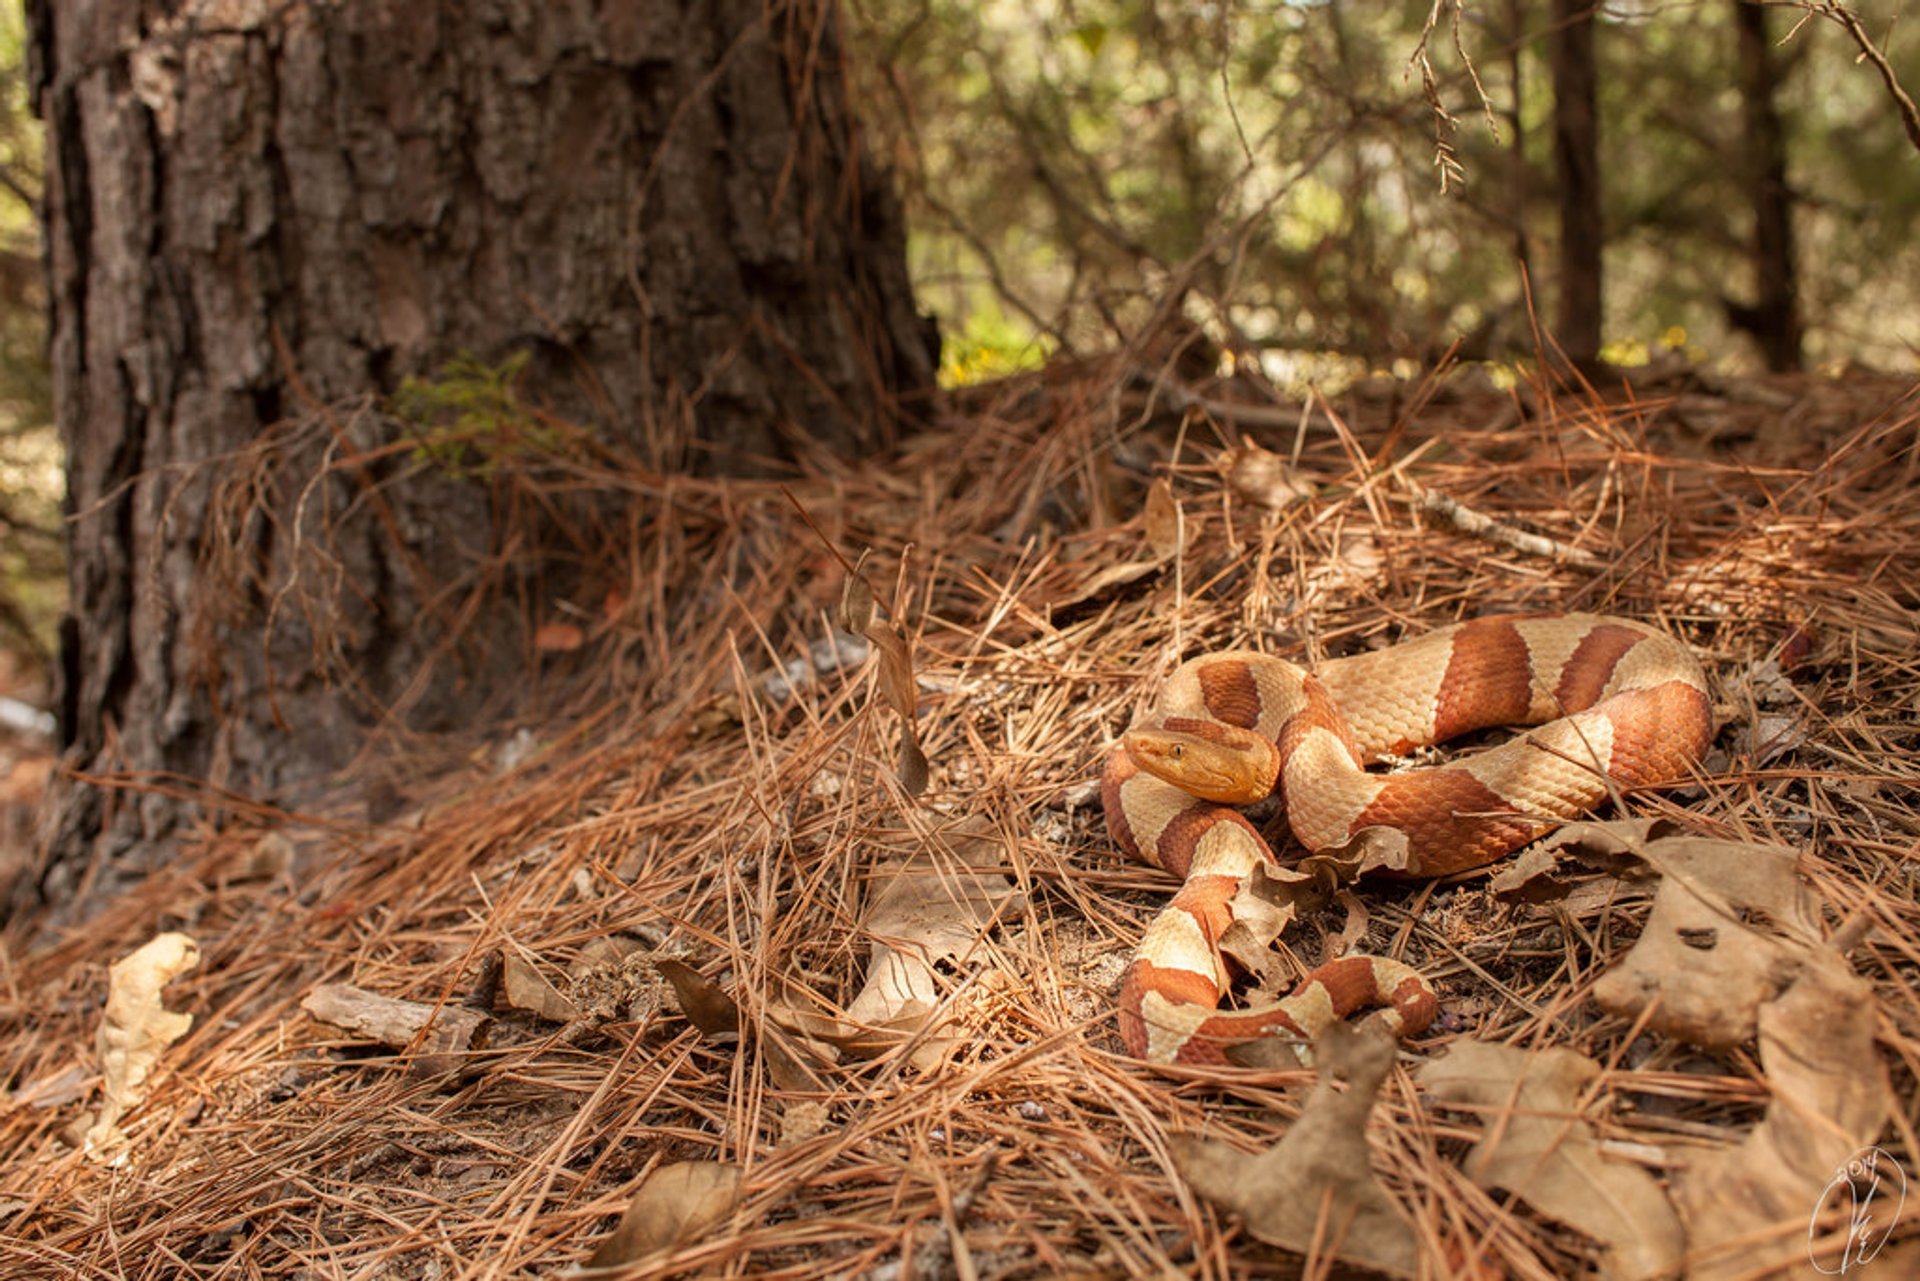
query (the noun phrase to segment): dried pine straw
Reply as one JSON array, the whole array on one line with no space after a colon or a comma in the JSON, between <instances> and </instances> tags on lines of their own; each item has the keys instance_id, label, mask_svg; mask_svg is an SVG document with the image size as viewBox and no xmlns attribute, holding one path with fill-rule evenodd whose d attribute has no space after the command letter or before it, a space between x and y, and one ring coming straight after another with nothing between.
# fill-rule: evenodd
<instances>
[{"instance_id":1,"label":"dried pine straw","mask_svg":"<svg viewBox=\"0 0 1920 1281\"><path fill-rule=\"evenodd\" d=\"M1858 913L1874 929L1851 957L1874 984L1899 1113L1882 1147L1919 1175L1920 934L1915 928L1920 730L1920 395L1867 376L1598 397L1540 385L1502 394L1470 375L1290 407L1241 382L1181 398L1116 359L968 393L953 425L888 465L819 463L799 482L666 480L606 466L565 483L629 492L635 515L625 543L602 550L624 606L536 678L572 696L554 717L382 761L415 808L384 823L230 806L140 890L64 933L8 934L0 1273L80 1276L493 1276L552 1272L589 1255L650 1169L681 1159L737 1163L745 1194L732 1218L678 1250L670 1270L797 1277L1254 1276L1297 1267L1192 1196L1172 1175L1166 1137L1184 1131L1268 1146L1296 1115L1310 1074L1153 1074L1118 1054L1112 990L1132 945L1171 887L1111 850L1089 788L1105 749L1179 657L1236 644L1319 658L1497 609L1600 609L1660 621L1695 644L1715 678L1725 728L1700 786L1627 801L1705 832L1795 845L1834 922ZM1474 874L1436 885L1367 885L1289 930L1284 943L1306 967L1352 922L1363 946L1426 966L1444 996L1440 1029L1410 1042L1373 1118L1374 1164L1430 1242L1469 1243L1492 1271L1545 1279L1590 1267L1594 1246L1460 1171L1469 1130L1424 1104L1407 1071L1460 1036L1578 1049L1608 1066L1591 1116L1602 1138L1670 1162L1738 1139L1768 1099L1751 1053L1708 1054L1633 1030L1585 998L1645 919L1645 903L1539 910L1500 903ZM973 818L997 833L1020 894L971 953L942 971L964 1038L932 1072L895 1053L818 1068L824 1125L811 1134L770 1068L769 1004L852 1000L869 965L859 921L877 857ZM467 1000L486 957L514 953L559 983L590 942L619 935L682 958L734 996L749 1030L737 1043L696 1032L646 965L613 1022L566 1027L500 1007L492 1041L463 1081L432 1080L305 1017L298 1002L323 981L431 1003ZM165 927L191 931L206 955L167 995L196 1020L127 1126L134 1147L117 1170L83 1161L70 1141L94 1085L91 1047L107 963ZM868 548L867 576L911 636L932 785L916 800L893 776L901 723L876 694L872 662L835 666L832 637L848 560ZM1243 435L1298 464L1315 497L1270 511L1234 489L1216 464ZM1755 744L1747 674L1785 647L1798 702L1766 724L1805 736L1775 756ZM244 878L265 827L294 841L291 873ZM1140 514L1153 476L1170 476L1181 520L1148 531ZM1185 540L1177 560L1148 567L1150 536ZM768 675L789 663L799 692L784 698ZM517 728L531 751L498 768Z\"/></svg>"}]
</instances>

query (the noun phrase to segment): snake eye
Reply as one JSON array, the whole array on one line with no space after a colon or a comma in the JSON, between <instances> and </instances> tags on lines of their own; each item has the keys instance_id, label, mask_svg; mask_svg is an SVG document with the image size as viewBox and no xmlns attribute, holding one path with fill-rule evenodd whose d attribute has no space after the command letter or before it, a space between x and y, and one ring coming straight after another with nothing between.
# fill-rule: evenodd
<instances>
[{"instance_id":1,"label":"snake eye","mask_svg":"<svg viewBox=\"0 0 1920 1281\"><path fill-rule=\"evenodd\" d=\"M1171 757L1176 760L1182 759L1184 749L1182 744L1177 743L1172 746L1171 753Z\"/></svg>"}]
</instances>

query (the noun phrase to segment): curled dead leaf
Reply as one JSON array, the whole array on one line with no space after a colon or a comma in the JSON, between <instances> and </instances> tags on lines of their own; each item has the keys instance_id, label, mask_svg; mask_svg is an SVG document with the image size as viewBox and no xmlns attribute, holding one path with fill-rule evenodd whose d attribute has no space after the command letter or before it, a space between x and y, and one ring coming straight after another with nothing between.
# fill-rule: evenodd
<instances>
[{"instance_id":1,"label":"curled dead leaf","mask_svg":"<svg viewBox=\"0 0 1920 1281\"><path fill-rule=\"evenodd\" d=\"M1396 1276L1413 1276L1418 1263L1417 1239L1411 1227L1372 1174L1365 1132L1367 1119L1395 1056L1394 1039L1380 1032L1335 1025L1315 1044L1321 1075L1300 1116L1277 1145L1263 1153L1249 1154L1223 1143L1184 1136L1172 1137L1169 1147L1180 1173L1200 1196L1241 1216L1250 1232L1262 1240L1310 1257L1319 1252ZM1330 1080L1335 1073L1347 1076L1350 1088L1338 1091Z\"/></svg>"},{"instance_id":2,"label":"curled dead leaf","mask_svg":"<svg viewBox=\"0 0 1920 1281\"><path fill-rule=\"evenodd\" d=\"M547 1021L564 1023L579 1017L579 1010L530 962L516 952L505 956L502 966L502 995L508 1006L528 1012Z\"/></svg>"},{"instance_id":3,"label":"curled dead leaf","mask_svg":"<svg viewBox=\"0 0 1920 1281\"><path fill-rule=\"evenodd\" d=\"M941 1003L943 985L937 967L944 962L964 961L974 952L983 934L1007 908L1016 893L1004 874L1004 851L991 824L978 818L930 837L926 846L903 863L876 869L875 889L862 928L871 941L866 983L848 1007L848 1014L861 1028L849 1038L824 1038L853 1054L871 1054L927 1030L927 1023Z\"/></svg>"},{"instance_id":4,"label":"curled dead leaf","mask_svg":"<svg viewBox=\"0 0 1920 1281\"><path fill-rule=\"evenodd\" d=\"M1336 893L1335 899L1346 911L1346 920L1340 931L1328 941L1326 955L1328 960L1340 958L1357 949L1366 936L1370 926L1371 914L1364 902L1350 890L1342 889Z\"/></svg>"},{"instance_id":5,"label":"curled dead leaf","mask_svg":"<svg viewBox=\"0 0 1920 1281\"><path fill-rule=\"evenodd\" d=\"M825 1093L829 1087L820 1070L826 1066L817 1047L808 1039L790 1039L786 1031L772 1018L770 1010L768 1024L757 1041L769 1076L778 1089L793 1093Z\"/></svg>"},{"instance_id":6,"label":"curled dead leaf","mask_svg":"<svg viewBox=\"0 0 1920 1281\"><path fill-rule=\"evenodd\" d=\"M1325 899L1328 891L1321 877L1289 867L1258 865L1243 879L1230 904L1232 921L1219 940L1220 950L1254 976L1258 990L1269 991L1283 980L1277 964L1279 959L1272 946L1298 914L1316 909Z\"/></svg>"},{"instance_id":7,"label":"curled dead leaf","mask_svg":"<svg viewBox=\"0 0 1920 1281\"><path fill-rule=\"evenodd\" d=\"M103 1096L100 1114L85 1136L85 1151L94 1160L112 1160L123 1155L128 1140L118 1127L118 1119L145 1098L148 1079L164 1050L191 1029L192 1015L166 1009L161 992L174 978L198 965L201 953L196 940L181 932L162 933L132 953L110 965L108 995L95 1043L103 1071Z\"/></svg>"},{"instance_id":8,"label":"curled dead leaf","mask_svg":"<svg viewBox=\"0 0 1920 1281\"><path fill-rule=\"evenodd\" d=\"M1489 880L1488 887L1497 897L1510 902L1542 903L1563 900L1593 872L1600 872L1613 881L1650 879L1651 874L1636 853L1650 840L1681 831L1670 820L1653 818L1568 823L1526 847Z\"/></svg>"},{"instance_id":9,"label":"curled dead leaf","mask_svg":"<svg viewBox=\"0 0 1920 1281\"><path fill-rule=\"evenodd\" d=\"M1163 476L1155 479L1149 489L1145 503L1144 524L1148 543L1156 559L1162 561L1177 558L1184 547L1184 516L1168 479Z\"/></svg>"},{"instance_id":10,"label":"curled dead leaf","mask_svg":"<svg viewBox=\"0 0 1920 1281\"><path fill-rule=\"evenodd\" d=\"M1090 575L1075 589L1067 593L1065 597L1055 608L1059 611L1069 611L1096 599L1108 592L1136 581L1161 569L1162 561L1140 560L1107 565Z\"/></svg>"},{"instance_id":11,"label":"curled dead leaf","mask_svg":"<svg viewBox=\"0 0 1920 1281\"><path fill-rule=\"evenodd\" d=\"M1627 955L1596 983L1594 996L1603 1008L1631 1019L1657 1001L1648 1026L1703 1047L1727 1047L1753 1038L1760 1006L1788 987L1820 943L1819 917L1812 896L1797 874L1795 852L1779 847L1686 836L1669 836L1638 842L1634 852L1662 876L1647 925ZM1581 824L1576 835L1588 841L1609 839L1607 827Z\"/></svg>"},{"instance_id":12,"label":"curled dead leaf","mask_svg":"<svg viewBox=\"0 0 1920 1281\"><path fill-rule=\"evenodd\" d=\"M1807 1259L1812 1216L1837 1168L1878 1137L1892 1111L1892 1089L1874 1040L1878 1016L1869 986L1823 938L1817 902L1799 874L1794 850L1679 835L1632 842L1632 850L1662 877L1647 924L1629 953L1595 985L1595 1001L1624 1017L1646 1016L1647 1027L1707 1047L1727 1047L1757 1038L1760 1067L1771 1098L1764 1119L1738 1144L1693 1158L1674 1182L1674 1199L1688 1232L1687 1276L1717 1278L1766 1273ZM1605 843L1618 835L1598 825L1581 825L1580 838Z\"/></svg>"},{"instance_id":13,"label":"curled dead leaf","mask_svg":"<svg viewBox=\"0 0 1920 1281\"><path fill-rule=\"evenodd\" d=\"M597 1247L585 1265L588 1270L626 1268L681 1247L708 1233L731 1215L738 1197L741 1174L735 1165L687 1160L657 1167L638 1188L613 1233Z\"/></svg>"},{"instance_id":14,"label":"curled dead leaf","mask_svg":"<svg viewBox=\"0 0 1920 1281\"><path fill-rule=\"evenodd\" d=\"M861 571L869 553L863 551L852 572L848 574L843 590L841 606L842 621L848 632L858 635L867 633L875 622L876 608L875 594Z\"/></svg>"},{"instance_id":15,"label":"curled dead leaf","mask_svg":"<svg viewBox=\"0 0 1920 1281\"><path fill-rule=\"evenodd\" d=\"M1222 466L1231 489L1244 502L1270 510L1279 510L1310 497L1312 490L1280 456L1257 446L1247 445L1229 451L1222 460Z\"/></svg>"},{"instance_id":16,"label":"curled dead leaf","mask_svg":"<svg viewBox=\"0 0 1920 1281\"><path fill-rule=\"evenodd\" d=\"M910 723L903 730L897 767L897 776L903 790L907 795L916 797L922 795L928 786L930 775L930 764L913 731Z\"/></svg>"},{"instance_id":17,"label":"curled dead leaf","mask_svg":"<svg viewBox=\"0 0 1920 1281\"><path fill-rule=\"evenodd\" d=\"M1421 875L1417 859L1413 858L1406 833L1399 828L1372 824L1354 831L1344 843L1317 851L1298 861L1295 866L1300 871L1313 873L1330 885L1348 883L1369 872L1379 870L1402 875Z\"/></svg>"},{"instance_id":18,"label":"curled dead leaf","mask_svg":"<svg viewBox=\"0 0 1920 1281\"><path fill-rule=\"evenodd\" d=\"M683 1014L702 1032L710 1037L737 1035L740 1028L740 1013L737 1003L725 990L689 965L674 958L658 957L652 962L672 988Z\"/></svg>"},{"instance_id":19,"label":"curled dead leaf","mask_svg":"<svg viewBox=\"0 0 1920 1281\"><path fill-rule=\"evenodd\" d=\"M1672 1274L1684 1248L1682 1229L1658 1182L1642 1169L1605 1158L1590 1126L1581 1118L1579 1102L1600 1071L1599 1064L1568 1049L1533 1050L1465 1040L1454 1042L1445 1057L1423 1066L1418 1079L1438 1100L1472 1110L1484 1118L1484 1133L1464 1165L1467 1173L1478 1185L1509 1191L1543 1213L1602 1244L1601 1276L1611 1278L1649 1278Z\"/></svg>"},{"instance_id":20,"label":"curled dead leaf","mask_svg":"<svg viewBox=\"0 0 1920 1281\"><path fill-rule=\"evenodd\" d=\"M1859 1245L1858 1226L1841 1213L1836 1236L1822 1244L1813 1242L1810 1218L1825 1201L1828 1188L1854 1155L1877 1140L1892 1114L1893 1094L1875 1040L1878 1017L1870 986L1830 950L1802 967L1786 992L1758 1008L1758 1058L1771 1097L1765 1117L1738 1145L1694 1157L1675 1180L1674 1200L1689 1228L1689 1278L1716 1281L1796 1265L1810 1257L1816 1271L1834 1275L1844 1270L1849 1244Z\"/></svg>"},{"instance_id":21,"label":"curled dead leaf","mask_svg":"<svg viewBox=\"0 0 1920 1281\"><path fill-rule=\"evenodd\" d=\"M893 709L910 723L917 712L917 686L914 678L909 640L901 629L877 624L866 633L879 653L879 683L882 694Z\"/></svg>"}]
</instances>

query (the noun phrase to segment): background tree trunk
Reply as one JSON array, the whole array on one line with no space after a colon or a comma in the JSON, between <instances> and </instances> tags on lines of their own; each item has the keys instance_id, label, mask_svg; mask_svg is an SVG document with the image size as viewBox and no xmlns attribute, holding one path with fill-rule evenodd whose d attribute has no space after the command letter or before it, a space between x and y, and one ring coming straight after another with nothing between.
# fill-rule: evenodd
<instances>
[{"instance_id":1,"label":"background tree trunk","mask_svg":"<svg viewBox=\"0 0 1920 1281\"><path fill-rule=\"evenodd\" d=\"M512 689L525 651L525 618L477 617L450 591L477 552L458 535L490 523L486 486L403 477L370 408L409 375L430 374L460 352L492 365L524 352L526 395L665 471L881 447L891 439L895 394L931 384L938 341L912 307L900 212L846 117L832 0L692 0L632 5L502 0L476 6L355 0L288 5L29 2L35 100L48 126L47 222L56 412L69 454L70 588L61 724L70 766L124 783L166 772L260 795L343 766L376 720L401 729L439 729L472 716L478 691ZM97 873L146 861L193 806L150 789L63 787L41 892L59 901ZM298 445L355 471L285 498L280 520L251 517L224 476L258 452L263 475ZM314 543L301 519L326 501L379 514ZM323 579L333 595L303 611L304 593ZM427 662L458 636L463 663Z\"/></svg>"},{"instance_id":2,"label":"background tree trunk","mask_svg":"<svg viewBox=\"0 0 1920 1281\"><path fill-rule=\"evenodd\" d=\"M1548 48L1554 96L1554 140L1560 214L1559 289L1555 337L1566 357L1577 366L1587 367L1596 362L1601 342L1604 232L1599 154L1599 129L1593 0L1553 0Z\"/></svg>"},{"instance_id":3,"label":"background tree trunk","mask_svg":"<svg viewBox=\"0 0 1920 1281\"><path fill-rule=\"evenodd\" d=\"M1727 300L1729 317L1754 337L1769 371L1781 372L1800 369L1803 359L1793 219L1793 196L1787 177L1785 136L1776 101L1780 77L1765 8L1751 0L1735 0L1733 11L1739 55L1743 123L1743 160L1755 220L1752 247L1756 294L1752 307Z\"/></svg>"},{"instance_id":4,"label":"background tree trunk","mask_svg":"<svg viewBox=\"0 0 1920 1281\"><path fill-rule=\"evenodd\" d=\"M1507 46L1510 107L1502 116L1511 131L1511 139L1507 151L1507 179L1515 258L1524 279L1531 279L1533 271L1532 245L1528 230L1528 213L1531 202L1528 155L1529 136L1523 104L1526 90L1524 52L1527 48L1528 33L1526 27L1530 7L1525 0L1506 0L1503 37Z\"/></svg>"}]
</instances>

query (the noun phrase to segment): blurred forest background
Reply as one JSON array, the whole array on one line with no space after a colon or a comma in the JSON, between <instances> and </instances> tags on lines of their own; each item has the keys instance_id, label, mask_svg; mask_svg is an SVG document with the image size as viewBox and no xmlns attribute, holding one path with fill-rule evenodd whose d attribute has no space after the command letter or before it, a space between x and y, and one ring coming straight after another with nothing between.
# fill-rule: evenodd
<instances>
[{"instance_id":1,"label":"blurred forest background","mask_svg":"<svg viewBox=\"0 0 1920 1281\"><path fill-rule=\"evenodd\" d=\"M913 221L909 253L921 305L940 317L944 382L956 385L1114 346L1175 306L1220 349L1279 383L1335 385L1375 371L1408 377L1447 354L1500 366L1535 357L1536 319L1574 353L1628 366L1666 358L1733 372L1802 367L1833 377L1853 362L1893 372L1913 369L1920 340L1920 153L1894 86L1920 80L1920 47L1894 4L1613 3L1594 9L1574 0L1501 0L1349 6L1291 0L1191 5L1152 0L845 0L857 100L871 144L890 164ZM49 665L61 599L59 451L49 405L36 203L40 189L39 125L26 104L22 11L0 8L0 651L0 695L39 686ZM1596 294L1594 341L1567 340L1568 280ZM1584 139L1561 101L1592 95ZM1863 36L1885 60L1862 57Z\"/></svg>"}]
</instances>

